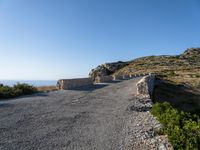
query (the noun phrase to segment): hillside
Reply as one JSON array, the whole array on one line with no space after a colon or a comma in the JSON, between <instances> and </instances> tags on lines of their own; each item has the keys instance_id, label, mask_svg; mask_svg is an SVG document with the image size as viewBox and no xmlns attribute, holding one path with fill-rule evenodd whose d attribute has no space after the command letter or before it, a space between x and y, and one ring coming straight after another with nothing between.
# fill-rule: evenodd
<instances>
[{"instance_id":1,"label":"hillside","mask_svg":"<svg viewBox=\"0 0 200 150\"><path fill-rule=\"evenodd\" d=\"M192 48L185 50L182 54L174 56L167 55L157 56L150 56L139 58L133 60L128 62L123 62L127 64L120 68L117 68L108 74L107 75L114 74L117 75L129 74L152 73L156 73L160 84L156 88L154 94L154 101L168 101L177 107L184 110L192 112L200 112L200 48ZM101 74L101 69L100 65L98 68L94 69L96 74L95 75L105 75L107 74ZM110 67L113 63L108 63ZM94 75L91 71L90 75Z\"/></svg>"},{"instance_id":2,"label":"hillside","mask_svg":"<svg viewBox=\"0 0 200 150\"><path fill-rule=\"evenodd\" d=\"M200 85L200 48L192 48L188 49L182 54L175 56L164 56L166 55L160 56L151 56L139 58L134 60L129 63L129 65L121 69L117 70L114 74L127 74L148 73L154 73L158 74L164 79L165 79L178 83L183 83L188 84L195 87L199 87Z\"/></svg>"},{"instance_id":3,"label":"hillside","mask_svg":"<svg viewBox=\"0 0 200 150\"><path fill-rule=\"evenodd\" d=\"M191 48L189 49L188 49L183 53L179 55L173 56L168 55L154 56L150 56L138 58L131 61L125 62L120 62L108 63L100 65L96 68L91 71L89 75L89 76L94 78L98 75L102 76L114 74L118 75L129 74L151 73L155 73L159 75L162 79L166 79L177 83L182 83L190 85L194 87L198 87L199 89L200 83L200 48Z\"/></svg>"}]
</instances>

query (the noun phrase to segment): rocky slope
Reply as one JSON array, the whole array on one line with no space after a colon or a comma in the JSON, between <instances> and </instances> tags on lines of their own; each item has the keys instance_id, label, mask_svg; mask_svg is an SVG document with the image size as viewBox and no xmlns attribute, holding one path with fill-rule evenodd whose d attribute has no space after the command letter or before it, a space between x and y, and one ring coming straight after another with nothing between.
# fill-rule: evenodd
<instances>
[{"instance_id":1,"label":"rocky slope","mask_svg":"<svg viewBox=\"0 0 200 150\"><path fill-rule=\"evenodd\" d=\"M158 74L164 79L165 79L178 83L185 83L195 87L198 87L200 84L200 48L192 48L188 49L182 54L175 56L152 56L140 58L134 60L127 66L115 72L115 74L122 74L127 73L125 74L145 73L154 73Z\"/></svg>"},{"instance_id":2,"label":"rocky slope","mask_svg":"<svg viewBox=\"0 0 200 150\"><path fill-rule=\"evenodd\" d=\"M110 75L114 73L118 70L128 65L130 63L126 62L118 61L119 62L107 63L100 65L94 69L93 68L89 74L89 78L90 77L93 79L98 76L105 76Z\"/></svg>"},{"instance_id":3,"label":"rocky slope","mask_svg":"<svg viewBox=\"0 0 200 150\"><path fill-rule=\"evenodd\" d=\"M120 67L114 67L114 69L110 71L104 65L102 65L91 71L90 75L94 78L97 74L104 75L108 75L112 74L117 75L129 74L152 73L156 73L161 82L159 85L157 85L154 91L154 101L162 102L166 101L170 102L174 106L185 111L197 113L200 115L200 48L190 48L186 50L181 54L174 56L167 55L157 56L151 56L139 58L133 60L128 62L123 62L122 65L119 65ZM109 65L115 64L113 66L118 66L118 62L114 63L109 63Z\"/></svg>"},{"instance_id":4,"label":"rocky slope","mask_svg":"<svg viewBox=\"0 0 200 150\"><path fill-rule=\"evenodd\" d=\"M179 55L173 56L168 55L156 56L149 56L135 59L131 61L125 62L121 62L109 63L101 65L91 71L89 75L93 78L99 75L104 76L114 74L118 75L129 74L150 73L154 73L159 74L162 78L167 79L169 79L175 82L180 83L184 82L193 86L198 87L200 84L200 48L191 48L186 50L186 51Z\"/></svg>"},{"instance_id":5,"label":"rocky slope","mask_svg":"<svg viewBox=\"0 0 200 150\"><path fill-rule=\"evenodd\" d=\"M138 58L130 62L129 65L118 71L115 73L126 73L143 72L143 71L147 72L152 71L150 72L160 73L164 70L177 70L185 68L193 68L200 67L200 48L190 48L192 49L188 49L182 54L174 56L167 55L157 56L150 56L146 57Z\"/></svg>"}]
</instances>

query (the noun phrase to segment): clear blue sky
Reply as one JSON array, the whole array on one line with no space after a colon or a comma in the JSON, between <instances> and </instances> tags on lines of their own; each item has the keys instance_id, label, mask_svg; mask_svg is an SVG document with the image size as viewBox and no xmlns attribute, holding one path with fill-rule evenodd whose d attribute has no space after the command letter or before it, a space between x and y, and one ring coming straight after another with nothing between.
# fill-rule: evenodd
<instances>
[{"instance_id":1,"label":"clear blue sky","mask_svg":"<svg viewBox=\"0 0 200 150\"><path fill-rule=\"evenodd\" d=\"M0 79L38 79L55 80L61 78L86 77L90 70L100 64L120 60L124 61L133 59L141 56L167 54L178 54L187 48L194 47L200 47L200 0L0 0Z\"/></svg>"}]
</instances>

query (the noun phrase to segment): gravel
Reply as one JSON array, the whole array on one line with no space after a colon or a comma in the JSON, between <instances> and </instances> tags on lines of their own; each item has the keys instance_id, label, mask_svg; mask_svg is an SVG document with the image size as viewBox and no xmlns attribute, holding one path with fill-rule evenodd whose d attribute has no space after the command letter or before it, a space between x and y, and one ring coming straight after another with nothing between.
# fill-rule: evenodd
<instances>
[{"instance_id":1,"label":"gravel","mask_svg":"<svg viewBox=\"0 0 200 150\"><path fill-rule=\"evenodd\" d=\"M136 96L136 83L142 78L137 78L126 81L106 84L100 84L93 86L74 90L58 91L47 93L38 94L26 97L10 100L0 102L0 150L11 150L15 149L22 150L33 150L37 149L44 150L51 150L55 149L60 150L98 150L149 149L161 149L163 150L168 147L167 137L159 137L154 134L154 130L161 127L154 117L148 112L151 107L151 101L140 96Z\"/></svg>"}]
</instances>

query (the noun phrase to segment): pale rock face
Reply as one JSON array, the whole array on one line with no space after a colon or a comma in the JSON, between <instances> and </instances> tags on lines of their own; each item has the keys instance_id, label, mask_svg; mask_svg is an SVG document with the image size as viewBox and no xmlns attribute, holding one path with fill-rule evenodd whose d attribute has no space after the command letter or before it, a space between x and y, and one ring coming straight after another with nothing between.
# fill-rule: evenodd
<instances>
[{"instance_id":1,"label":"pale rock face","mask_svg":"<svg viewBox=\"0 0 200 150\"><path fill-rule=\"evenodd\" d=\"M155 84L154 85L155 79L155 75L148 75L150 76L146 76L141 79L137 84L137 90L138 94L142 94L145 95L150 98L151 96L152 98L153 91Z\"/></svg>"},{"instance_id":2,"label":"pale rock face","mask_svg":"<svg viewBox=\"0 0 200 150\"><path fill-rule=\"evenodd\" d=\"M89 78L90 76L93 80L98 76L106 76L110 75L116 71L126 66L127 65L129 64L127 62L123 62L119 61L120 62L108 63L100 65L97 67L91 70L90 74L89 72Z\"/></svg>"}]
</instances>

